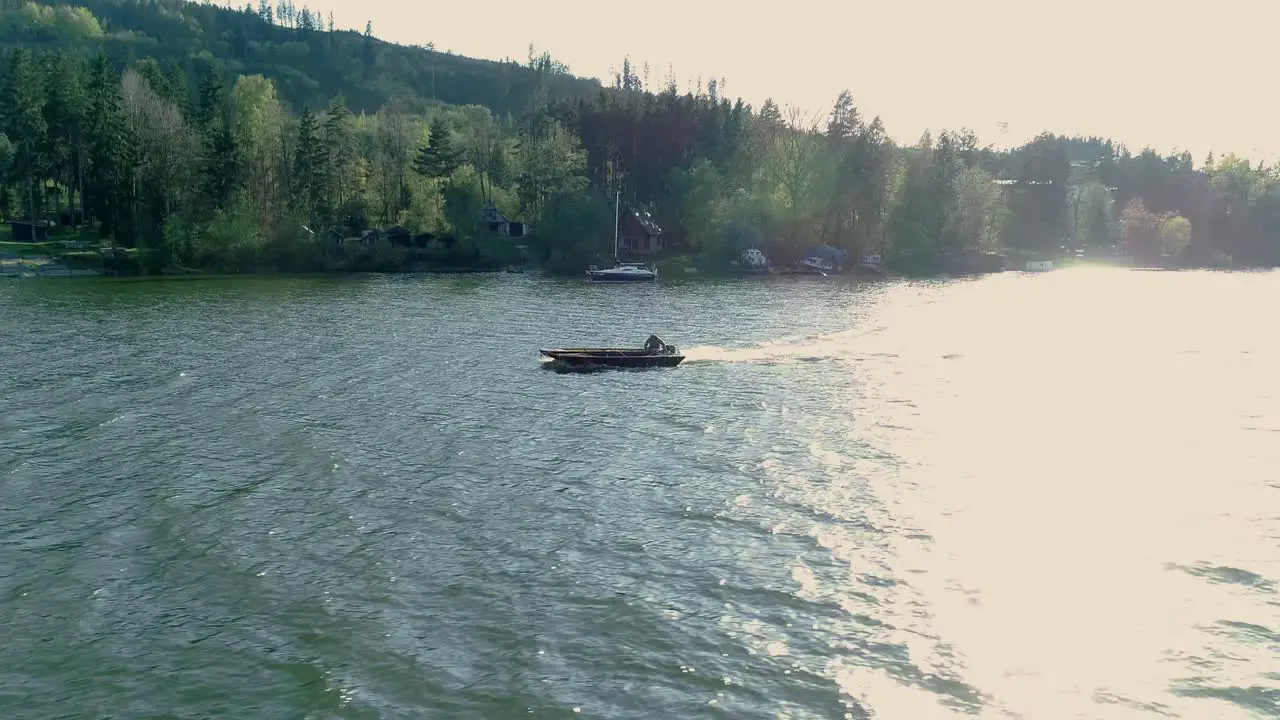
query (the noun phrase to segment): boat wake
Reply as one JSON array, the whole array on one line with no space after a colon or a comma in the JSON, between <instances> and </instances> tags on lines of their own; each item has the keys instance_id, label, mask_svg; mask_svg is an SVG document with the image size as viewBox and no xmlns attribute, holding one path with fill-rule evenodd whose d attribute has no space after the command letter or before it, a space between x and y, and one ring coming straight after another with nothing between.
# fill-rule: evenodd
<instances>
[{"instance_id":1,"label":"boat wake","mask_svg":"<svg viewBox=\"0 0 1280 720\"><path fill-rule=\"evenodd\" d=\"M685 349L686 364L718 362L727 363L761 363L765 364L833 362L848 359L860 354L865 354L866 347L858 340L867 335L866 331L849 330L819 336L787 338L764 342L754 346L742 348L728 348L716 346L698 346Z\"/></svg>"}]
</instances>

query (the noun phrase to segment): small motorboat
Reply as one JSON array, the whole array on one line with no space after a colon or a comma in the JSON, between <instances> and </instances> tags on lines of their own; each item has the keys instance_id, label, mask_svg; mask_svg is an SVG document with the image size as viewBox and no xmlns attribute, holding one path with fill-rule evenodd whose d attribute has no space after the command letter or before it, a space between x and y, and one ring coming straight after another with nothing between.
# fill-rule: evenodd
<instances>
[{"instance_id":1,"label":"small motorboat","mask_svg":"<svg viewBox=\"0 0 1280 720\"><path fill-rule=\"evenodd\" d=\"M674 367L680 364L684 359L675 346L668 345L655 335L650 335L643 348L565 348L541 349L541 354L550 359L552 363L560 367L579 369L601 368L608 367L633 369L659 367Z\"/></svg>"},{"instance_id":2,"label":"small motorboat","mask_svg":"<svg viewBox=\"0 0 1280 720\"><path fill-rule=\"evenodd\" d=\"M819 257L806 257L797 264L783 270L780 274L787 275L806 275L826 277L831 273L835 272L834 266L828 261Z\"/></svg>"}]
</instances>

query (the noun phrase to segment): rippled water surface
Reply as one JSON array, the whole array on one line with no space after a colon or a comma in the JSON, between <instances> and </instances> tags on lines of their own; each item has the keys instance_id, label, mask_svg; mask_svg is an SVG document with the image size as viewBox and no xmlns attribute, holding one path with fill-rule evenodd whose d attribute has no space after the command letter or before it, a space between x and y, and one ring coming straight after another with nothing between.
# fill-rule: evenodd
<instances>
[{"instance_id":1,"label":"rippled water surface","mask_svg":"<svg viewBox=\"0 0 1280 720\"><path fill-rule=\"evenodd\" d=\"M1268 718L1280 716L1280 274L1161 273L1076 269L970 280L884 283L796 280L600 287L521 276L103 282L13 280L0 289L0 717L487 718ZM676 370L569 375L543 371L536 349L555 344L640 343L652 331L689 353Z\"/></svg>"}]
</instances>

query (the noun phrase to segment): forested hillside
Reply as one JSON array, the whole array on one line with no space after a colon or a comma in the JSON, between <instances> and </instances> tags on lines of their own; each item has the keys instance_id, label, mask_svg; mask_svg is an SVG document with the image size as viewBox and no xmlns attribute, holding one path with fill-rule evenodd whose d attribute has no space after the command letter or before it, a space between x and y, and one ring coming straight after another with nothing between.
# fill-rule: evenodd
<instances>
[{"instance_id":1,"label":"forested hillside","mask_svg":"<svg viewBox=\"0 0 1280 720\"><path fill-rule=\"evenodd\" d=\"M996 150L965 130L939 130L906 147L893 143L878 119L863 112L847 91L817 117L767 100L759 109L720 94L715 80L687 94L669 73L655 88L628 60L608 87L572 76L546 52L521 63L476 60L380 42L373 35L331 30L329 20L287 3L234 10L173 0L90 0L74 4L27 4L0 11L0 165L5 216L92 223L104 238L142 250L150 269L268 270L456 265L505 259L511 242L496 242L475 222L486 203L536 226L529 247L549 269L572 272L609 255L614 191L633 207L650 209L678 252L696 253L715 267L753 245L785 262L821 241L860 255L877 252L901 269L936 270L957 257L993 250L1048 257L1065 248L1117 246L1142 264L1280 264L1280 172L1234 156L1202 158L1131 150L1105 139L1042 135L1019 149ZM346 241L370 226L392 224L450 239L416 249Z\"/></svg>"},{"instance_id":2,"label":"forested hillside","mask_svg":"<svg viewBox=\"0 0 1280 720\"><path fill-rule=\"evenodd\" d=\"M331 19L290 3L257 5L233 11L218 5L177 0L52 0L39 5L31 3L0 11L0 40L4 45L73 52L87 58L100 49L119 67L150 58L166 68L176 64L194 85L206 70L215 69L231 80L240 75L262 74L272 80L282 101L295 108L326 106L331 98L341 94L353 112L374 112L393 97L418 112L434 100L449 104L479 104L501 115L524 113L534 99L535 77L524 64L481 60L384 42L369 33L330 30ZM540 88L550 98L590 96L600 83L558 72Z\"/></svg>"}]
</instances>

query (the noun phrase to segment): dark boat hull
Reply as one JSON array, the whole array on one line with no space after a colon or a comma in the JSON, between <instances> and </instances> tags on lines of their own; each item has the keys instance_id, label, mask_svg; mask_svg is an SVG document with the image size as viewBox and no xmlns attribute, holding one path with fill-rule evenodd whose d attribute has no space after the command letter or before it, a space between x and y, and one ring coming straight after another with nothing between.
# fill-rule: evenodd
<instances>
[{"instance_id":1,"label":"dark boat hull","mask_svg":"<svg viewBox=\"0 0 1280 720\"><path fill-rule=\"evenodd\" d=\"M592 282L601 283L651 283L656 282L656 276L652 275L637 275L605 274L594 272L588 272L588 276Z\"/></svg>"},{"instance_id":2,"label":"dark boat hull","mask_svg":"<svg viewBox=\"0 0 1280 720\"><path fill-rule=\"evenodd\" d=\"M624 369L667 368L678 366L684 359L684 355L675 354L652 354L634 355L612 354L562 353L551 356L551 363L564 368L577 369L620 368Z\"/></svg>"}]
</instances>

